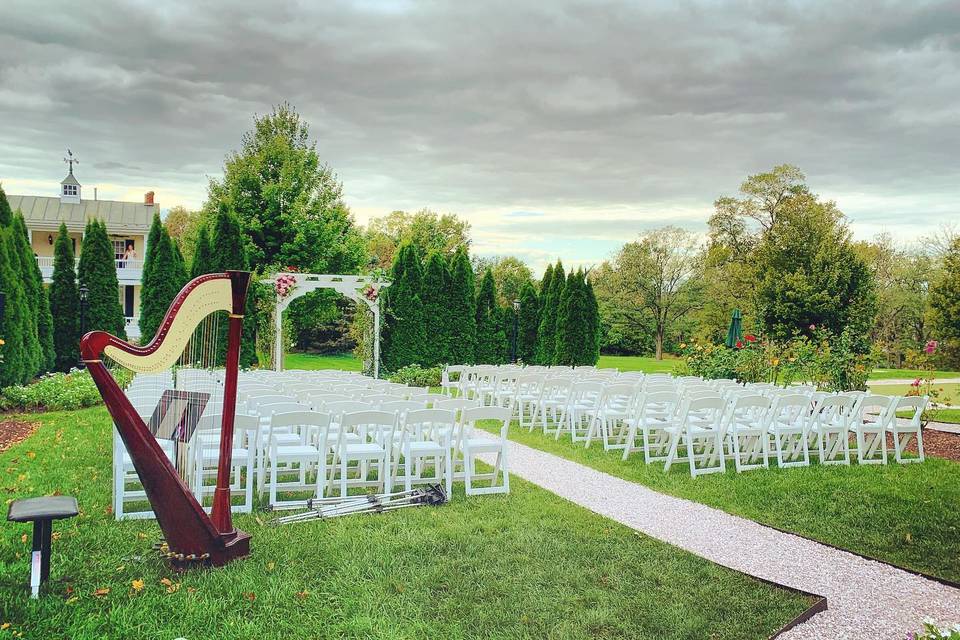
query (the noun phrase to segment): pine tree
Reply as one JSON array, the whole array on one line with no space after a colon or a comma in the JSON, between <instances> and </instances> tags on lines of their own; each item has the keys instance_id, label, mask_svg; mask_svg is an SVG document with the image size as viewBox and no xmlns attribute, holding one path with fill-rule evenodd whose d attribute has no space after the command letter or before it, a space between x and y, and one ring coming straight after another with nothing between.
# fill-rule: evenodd
<instances>
[{"instance_id":1,"label":"pine tree","mask_svg":"<svg viewBox=\"0 0 960 640\"><path fill-rule=\"evenodd\" d=\"M61 223L54 249L54 265L49 295L50 299L50 309L53 321L53 330L55 359L54 370L66 372L78 363L79 355L79 303L77 291L73 246L65 225Z\"/></svg>"},{"instance_id":2,"label":"pine tree","mask_svg":"<svg viewBox=\"0 0 960 640\"><path fill-rule=\"evenodd\" d=\"M398 251L395 257L391 273L391 285L386 289L384 305L385 324L382 341L381 358L384 369L391 372L408 365L421 363L424 352L427 335L424 324L424 310L420 295L423 289L423 278L418 250L413 244L404 244Z\"/></svg>"},{"instance_id":3,"label":"pine tree","mask_svg":"<svg viewBox=\"0 0 960 640\"><path fill-rule=\"evenodd\" d=\"M585 316L587 312L587 295L582 271L571 272L566 279L566 284L561 296L557 314L556 333L556 344L554 358L555 364L567 366L585 365L588 337L585 324Z\"/></svg>"},{"instance_id":4,"label":"pine tree","mask_svg":"<svg viewBox=\"0 0 960 640\"><path fill-rule=\"evenodd\" d=\"M422 296L426 337L423 353L423 366L434 366L450 362L450 319L448 294L451 277L446 261L440 253L434 251L427 259L423 277Z\"/></svg>"},{"instance_id":5,"label":"pine tree","mask_svg":"<svg viewBox=\"0 0 960 640\"><path fill-rule=\"evenodd\" d=\"M562 264L558 261L552 272L548 281L545 273L541 294L541 313L536 355L537 364L550 365L555 364L555 352L558 309L562 292L566 284L566 280Z\"/></svg>"},{"instance_id":6,"label":"pine tree","mask_svg":"<svg viewBox=\"0 0 960 640\"><path fill-rule=\"evenodd\" d=\"M520 361L527 364L535 363L537 335L540 317L539 301L533 283L527 282L521 291L520 302L520 308L518 314L517 356Z\"/></svg>"},{"instance_id":7,"label":"pine tree","mask_svg":"<svg viewBox=\"0 0 960 640\"><path fill-rule=\"evenodd\" d=\"M153 249L150 273L142 281L139 325L141 333L141 342L147 343L152 340L160 326L172 302L185 283L186 278L182 264L177 258L174 250L173 243L165 229L161 229L159 237Z\"/></svg>"},{"instance_id":8,"label":"pine tree","mask_svg":"<svg viewBox=\"0 0 960 640\"><path fill-rule=\"evenodd\" d=\"M190 271L190 280L204 274L214 272L212 265L212 249L209 235L206 224L201 224L200 229L198 233Z\"/></svg>"},{"instance_id":9,"label":"pine tree","mask_svg":"<svg viewBox=\"0 0 960 640\"><path fill-rule=\"evenodd\" d=\"M236 216L226 205L221 204L217 210L211 243L212 247L210 264L211 272L224 272L230 270L247 270L249 266L247 255L243 243L243 236ZM247 299L241 343L240 366L250 367L257 364L256 347L257 308L256 303L258 285L252 277ZM217 348L222 360L226 352L226 332L221 331L221 344ZM226 313L222 325L226 324Z\"/></svg>"},{"instance_id":10,"label":"pine tree","mask_svg":"<svg viewBox=\"0 0 960 640\"><path fill-rule=\"evenodd\" d=\"M453 256L450 267L449 293L447 297L447 321L449 329L448 353L447 361L452 364L472 364L476 362L476 356L475 277L466 248L460 247Z\"/></svg>"},{"instance_id":11,"label":"pine tree","mask_svg":"<svg viewBox=\"0 0 960 640\"><path fill-rule=\"evenodd\" d=\"M497 307L495 282L493 278L492 271L488 268L484 273L477 295L475 316L476 320L476 363L481 364L496 364L502 359L498 333L502 333L502 318Z\"/></svg>"},{"instance_id":12,"label":"pine tree","mask_svg":"<svg viewBox=\"0 0 960 640\"><path fill-rule=\"evenodd\" d=\"M117 277L114 249L109 239L105 224L97 219L88 223L82 243L80 265L77 275L81 286L87 287L87 301L84 331L101 330L125 339L125 318L119 300L119 285Z\"/></svg>"},{"instance_id":13,"label":"pine tree","mask_svg":"<svg viewBox=\"0 0 960 640\"><path fill-rule=\"evenodd\" d=\"M27 383L33 375L30 353L30 317L27 298L19 268L19 260L11 237L12 233L10 226L12 219L7 204L6 211L2 211L7 199L3 198L0 204L0 291L5 292L5 302L3 315L0 319L0 338L5 342L0 347L0 388L11 385Z\"/></svg>"}]
</instances>

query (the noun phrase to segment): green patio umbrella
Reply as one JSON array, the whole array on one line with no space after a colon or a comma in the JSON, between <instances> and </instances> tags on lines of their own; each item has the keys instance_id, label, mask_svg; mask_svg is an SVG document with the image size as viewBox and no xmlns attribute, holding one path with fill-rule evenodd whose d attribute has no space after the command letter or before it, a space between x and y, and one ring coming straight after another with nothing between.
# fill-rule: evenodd
<instances>
[{"instance_id":1,"label":"green patio umbrella","mask_svg":"<svg viewBox=\"0 0 960 640\"><path fill-rule=\"evenodd\" d=\"M725 344L727 347L731 348L735 347L737 342L743 340L742 325L742 315L740 309L735 309L732 314L731 320Z\"/></svg>"}]
</instances>

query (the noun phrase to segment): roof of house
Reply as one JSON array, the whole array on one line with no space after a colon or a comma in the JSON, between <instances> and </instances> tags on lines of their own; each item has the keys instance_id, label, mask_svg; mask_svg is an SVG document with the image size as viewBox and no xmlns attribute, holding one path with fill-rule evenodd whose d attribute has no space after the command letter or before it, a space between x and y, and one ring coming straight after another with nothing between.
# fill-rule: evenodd
<instances>
[{"instance_id":1,"label":"roof of house","mask_svg":"<svg viewBox=\"0 0 960 640\"><path fill-rule=\"evenodd\" d=\"M61 184L74 184L79 186L80 184L72 172L71 171L61 182Z\"/></svg>"},{"instance_id":2,"label":"roof of house","mask_svg":"<svg viewBox=\"0 0 960 640\"><path fill-rule=\"evenodd\" d=\"M145 233L149 231L154 213L161 211L158 204L147 206L140 202L129 202L105 200L82 200L78 203L66 203L57 197L7 195L12 211L21 210L29 227L57 229L62 221L70 231L83 231L89 219L95 218L104 220L109 233Z\"/></svg>"}]
</instances>

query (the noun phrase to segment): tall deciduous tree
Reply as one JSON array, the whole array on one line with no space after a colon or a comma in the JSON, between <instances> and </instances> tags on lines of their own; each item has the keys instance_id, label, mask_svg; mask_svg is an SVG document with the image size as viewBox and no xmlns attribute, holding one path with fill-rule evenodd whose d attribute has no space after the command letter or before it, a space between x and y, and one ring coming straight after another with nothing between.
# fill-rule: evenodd
<instances>
[{"instance_id":1,"label":"tall deciduous tree","mask_svg":"<svg viewBox=\"0 0 960 640\"><path fill-rule=\"evenodd\" d=\"M936 327L946 352L953 364L960 362L960 238L955 238L944 255L942 274L933 287L930 296L930 302Z\"/></svg>"},{"instance_id":2,"label":"tall deciduous tree","mask_svg":"<svg viewBox=\"0 0 960 640\"><path fill-rule=\"evenodd\" d=\"M820 201L810 194L792 198L770 231L765 234L754 253L754 260L758 275L758 285L755 291L755 303L760 321L768 335L776 339L786 339L798 333L811 334L810 326L823 327L838 335L846 329L861 338L855 348L861 352L869 351L869 335L876 313L876 300L873 279L867 264L854 248L847 225L833 203Z\"/></svg>"},{"instance_id":3,"label":"tall deciduous tree","mask_svg":"<svg viewBox=\"0 0 960 640\"><path fill-rule=\"evenodd\" d=\"M84 327L86 331L103 330L125 339L125 320L119 300L119 286L117 276L114 249L109 239L105 224L97 220L92 220L87 226L81 247L81 257L78 272L79 284L87 288L87 302Z\"/></svg>"},{"instance_id":4,"label":"tall deciduous tree","mask_svg":"<svg viewBox=\"0 0 960 640\"><path fill-rule=\"evenodd\" d=\"M652 322L655 341L655 356L662 360L665 337L674 324L703 303L700 288L702 281L699 277L700 258L699 243L695 235L679 228L669 226L645 233L639 241L628 243L616 254L612 262L613 272L613 289L619 292L620 301L615 312L625 319L632 319L639 325L647 316Z\"/></svg>"},{"instance_id":5,"label":"tall deciduous tree","mask_svg":"<svg viewBox=\"0 0 960 640\"><path fill-rule=\"evenodd\" d=\"M424 325L426 332L422 361L426 367L450 362L450 352L451 332L448 294L451 276L446 261L439 252L432 252L427 259L423 279L422 296L424 315Z\"/></svg>"},{"instance_id":6,"label":"tall deciduous tree","mask_svg":"<svg viewBox=\"0 0 960 640\"><path fill-rule=\"evenodd\" d=\"M540 319L540 313L539 302L535 288L532 282L527 282L522 289L520 296L520 307L518 313L517 355L519 360L527 364L535 364L537 335Z\"/></svg>"},{"instance_id":7,"label":"tall deciduous tree","mask_svg":"<svg viewBox=\"0 0 960 640\"><path fill-rule=\"evenodd\" d=\"M566 276L561 262L558 260L551 274L548 289L546 274L541 291L541 313L540 324L538 332L536 358L538 364L545 365L554 364L556 344L558 310L562 293L566 283Z\"/></svg>"},{"instance_id":8,"label":"tall deciduous tree","mask_svg":"<svg viewBox=\"0 0 960 640\"><path fill-rule=\"evenodd\" d=\"M533 281L533 275L531 269L521 260L513 256L499 256L492 258L475 258L473 262L476 278L482 278L484 272L489 268L492 273L496 287L498 304L503 307L511 306L515 300L519 299L520 295L525 284Z\"/></svg>"},{"instance_id":9,"label":"tall deciduous tree","mask_svg":"<svg viewBox=\"0 0 960 640\"><path fill-rule=\"evenodd\" d=\"M381 357L384 368L391 372L412 364L420 364L423 358L427 334L424 324L424 310L421 297L423 282L422 268L418 251L415 245L406 244L402 247L395 257L391 275L391 286L386 289L384 307L386 320L383 335Z\"/></svg>"},{"instance_id":10,"label":"tall deciduous tree","mask_svg":"<svg viewBox=\"0 0 960 640\"><path fill-rule=\"evenodd\" d=\"M476 362L476 316L475 279L466 247L462 246L454 254L450 267L451 272L448 298L447 319L450 329L449 362L453 364L471 364Z\"/></svg>"},{"instance_id":11,"label":"tall deciduous tree","mask_svg":"<svg viewBox=\"0 0 960 640\"><path fill-rule=\"evenodd\" d=\"M54 249L54 264L49 294L50 300L50 309L53 321L55 360L54 368L58 371L67 372L78 363L79 355L79 303L77 290L73 244L65 225L61 222Z\"/></svg>"},{"instance_id":12,"label":"tall deciduous tree","mask_svg":"<svg viewBox=\"0 0 960 640\"><path fill-rule=\"evenodd\" d=\"M460 248L468 249L470 244L470 223L453 214L439 214L428 209L422 209L412 214L404 211L394 211L385 216L370 220L365 233L367 252L371 258L372 263L382 268L389 268L396 252L401 245L407 243L416 245L421 255L429 255L435 251L447 257Z\"/></svg>"}]
</instances>

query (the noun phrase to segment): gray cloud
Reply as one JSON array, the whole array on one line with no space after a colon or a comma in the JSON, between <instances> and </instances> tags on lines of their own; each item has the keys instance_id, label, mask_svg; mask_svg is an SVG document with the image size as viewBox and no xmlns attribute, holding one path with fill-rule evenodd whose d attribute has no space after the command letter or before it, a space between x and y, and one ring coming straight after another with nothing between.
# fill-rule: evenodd
<instances>
[{"instance_id":1,"label":"gray cloud","mask_svg":"<svg viewBox=\"0 0 960 640\"><path fill-rule=\"evenodd\" d=\"M70 145L82 159L87 179L133 188L156 187L165 204L200 204L208 175L218 175L225 152L236 147L253 114L289 99L311 123L321 156L340 174L351 206L365 214L425 206L465 213L478 233L500 234L508 212L545 212L541 217L505 221L516 232L575 239L582 225L553 224L555 211L579 211L604 229L634 230L669 222L701 227L717 195L734 192L744 176L786 161L804 168L814 189L836 200L864 229L898 224L905 217L931 228L960 210L960 173L955 160L960 137L960 6L955 3L695 3L492 2L152 3L97 2L84 5L16 1L5 3L0 44L0 180L58 182L63 148Z\"/></svg>"}]
</instances>

